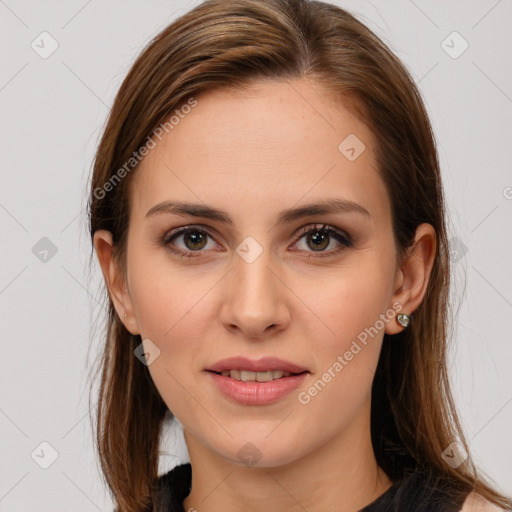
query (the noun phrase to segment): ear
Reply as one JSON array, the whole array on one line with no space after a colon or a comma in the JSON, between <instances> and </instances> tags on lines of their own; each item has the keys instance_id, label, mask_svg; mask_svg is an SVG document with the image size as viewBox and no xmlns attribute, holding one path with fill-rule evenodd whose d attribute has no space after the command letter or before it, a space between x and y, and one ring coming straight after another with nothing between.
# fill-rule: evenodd
<instances>
[{"instance_id":1,"label":"ear","mask_svg":"<svg viewBox=\"0 0 512 512\"><path fill-rule=\"evenodd\" d=\"M423 223L417 227L414 242L407 252L407 254L401 266L397 271L394 284L394 294L391 301L391 305L397 302L403 307L397 314L404 313L411 315L421 303L426 292L436 253L436 235L435 230L431 224ZM386 324L385 332L391 335L406 329L397 322L396 317Z\"/></svg>"},{"instance_id":2,"label":"ear","mask_svg":"<svg viewBox=\"0 0 512 512\"><path fill-rule=\"evenodd\" d=\"M112 234L106 230L99 230L94 233L93 240L97 256L100 264L104 279L108 288L108 292L120 319L128 331L135 335L140 333L134 311L132 302L127 288L127 284L125 278L113 257L113 251Z\"/></svg>"}]
</instances>

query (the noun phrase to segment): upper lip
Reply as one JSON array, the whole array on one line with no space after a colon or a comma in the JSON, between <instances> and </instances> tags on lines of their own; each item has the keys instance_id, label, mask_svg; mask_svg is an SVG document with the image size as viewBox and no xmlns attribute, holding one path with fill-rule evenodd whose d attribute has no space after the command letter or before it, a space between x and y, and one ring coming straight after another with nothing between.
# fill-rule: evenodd
<instances>
[{"instance_id":1,"label":"upper lip","mask_svg":"<svg viewBox=\"0 0 512 512\"><path fill-rule=\"evenodd\" d=\"M257 372L277 371L280 370L292 373L301 373L308 370L300 366L285 360L274 357L264 357L257 360L252 360L242 356L236 356L217 361L217 362L205 369L208 371L219 372L227 370L243 370Z\"/></svg>"}]
</instances>

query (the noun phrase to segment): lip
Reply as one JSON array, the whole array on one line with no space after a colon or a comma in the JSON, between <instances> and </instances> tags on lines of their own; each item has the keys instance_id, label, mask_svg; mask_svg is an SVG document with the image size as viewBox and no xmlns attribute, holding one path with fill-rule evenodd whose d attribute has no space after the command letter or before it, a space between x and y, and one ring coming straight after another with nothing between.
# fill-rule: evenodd
<instances>
[{"instance_id":1,"label":"lip","mask_svg":"<svg viewBox=\"0 0 512 512\"><path fill-rule=\"evenodd\" d=\"M236 403L246 405L264 405L274 403L299 387L310 372L305 371L302 373L266 382L249 381L245 382L220 375L211 371L206 371L222 394Z\"/></svg>"},{"instance_id":2,"label":"lip","mask_svg":"<svg viewBox=\"0 0 512 512\"><path fill-rule=\"evenodd\" d=\"M219 373L225 370L243 370L257 372L275 371L280 370L297 374L308 371L307 369L285 360L274 357L264 357L257 360L252 360L243 356L236 356L217 361L217 362L205 369L210 372L215 372Z\"/></svg>"}]
</instances>

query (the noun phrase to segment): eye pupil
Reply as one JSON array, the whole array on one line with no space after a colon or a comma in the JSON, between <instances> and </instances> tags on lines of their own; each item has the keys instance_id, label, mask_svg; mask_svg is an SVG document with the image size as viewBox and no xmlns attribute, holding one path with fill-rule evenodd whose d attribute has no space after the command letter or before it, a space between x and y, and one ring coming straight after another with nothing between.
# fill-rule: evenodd
<instances>
[{"instance_id":1,"label":"eye pupil","mask_svg":"<svg viewBox=\"0 0 512 512\"><path fill-rule=\"evenodd\" d=\"M193 231L185 234L184 237L185 245L192 250L202 249L205 245L206 237L204 234L197 231ZM189 240L193 241L192 242L192 246L186 242Z\"/></svg>"},{"instance_id":2,"label":"eye pupil","mask_svg":"<svg viewBox=\"0 0 512 512\"><path fill-rule=\"evenodd\" d=\"M324 249L328 246L329 240L329 235L325 233L319 232L321 231L317 231L312 234L308 235L307 238L308 242L312 241L315 247L313 248L316 250L320 249ZM326 242L327 240L327 243L323 243Z\"/></svg>"}]
</instances>

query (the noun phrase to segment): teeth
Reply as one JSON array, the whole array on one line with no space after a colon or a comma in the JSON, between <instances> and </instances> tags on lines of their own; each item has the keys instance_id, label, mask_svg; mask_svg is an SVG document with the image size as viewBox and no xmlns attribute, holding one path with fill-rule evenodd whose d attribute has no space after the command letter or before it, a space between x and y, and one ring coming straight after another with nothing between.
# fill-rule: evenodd
<instances>
[{"instance_id":1,"label":"teeth","mask_svg":"<svg viewBox=\"0 0 512 512\"><path fill-rule=\"evenodd\" d=\"M221 373L224 377L229 377L236 380L245 382L249 381L266 382L288 376L292 375L291 373L279 370L275 371L260 372L256 372L243 370L226 370Z\"/></svg>"}]
</instances>

